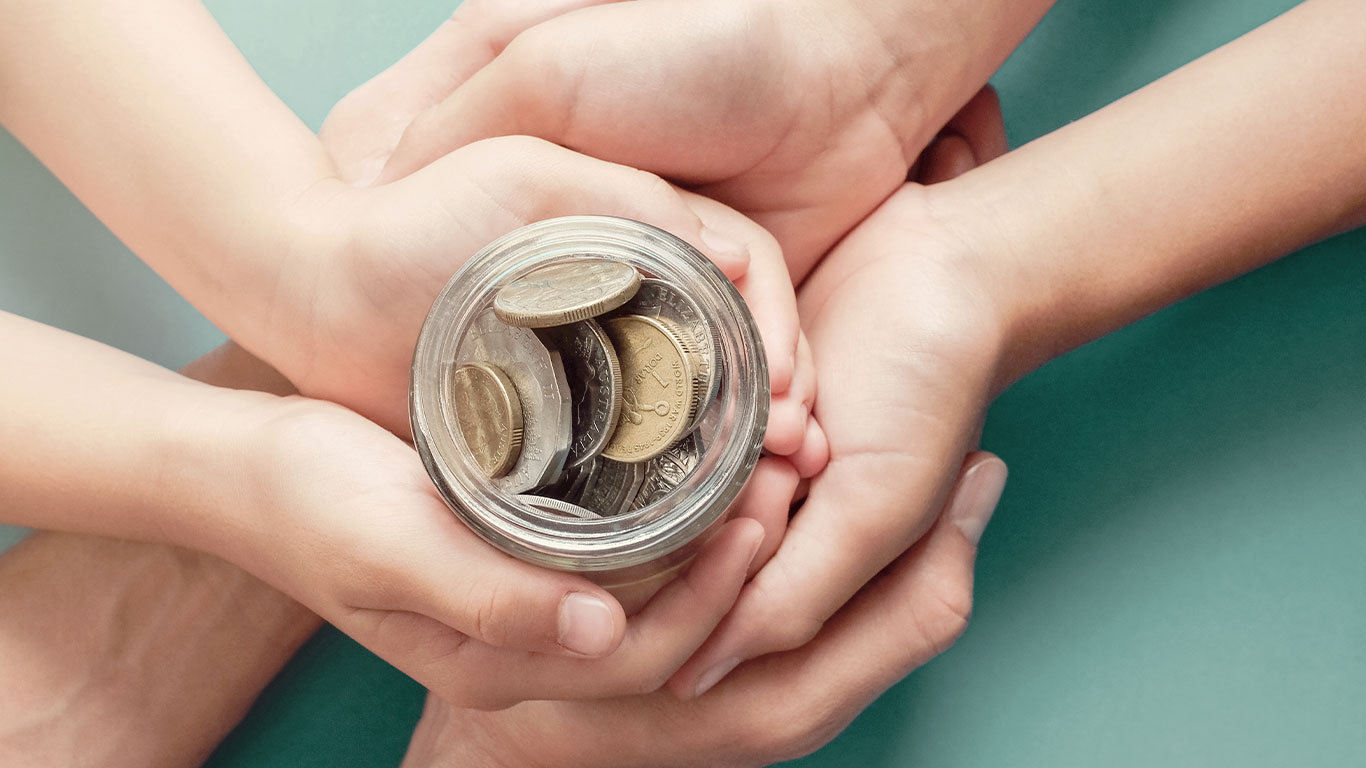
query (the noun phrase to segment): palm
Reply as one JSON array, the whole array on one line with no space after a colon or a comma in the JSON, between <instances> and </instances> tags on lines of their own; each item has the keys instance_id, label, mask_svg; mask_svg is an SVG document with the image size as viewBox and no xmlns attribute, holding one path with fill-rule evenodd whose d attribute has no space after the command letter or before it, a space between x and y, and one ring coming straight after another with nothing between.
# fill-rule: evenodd
<instances>
[{"instance_id":1,"label":"palm","mask_svg":"<svg viewBox=\"0 0 1366 768\"><path fill-rule=\"evenodd\" d=\"M926 491L946 488L966 452L973 446L992 387L997 347L989 310L952 262L937 257L950 241L923 212L923 187L909 185L892 198L821 263L799 295L803 323L813 350L821 398L816 412L829 440L831 460L825 476L812 487L814 496L822 484L850 489L866 488L885 495L890 506L917 508ZM913 533L920 535L937 506L925 505L926 517Z\"/></svg>"}]
</instances>

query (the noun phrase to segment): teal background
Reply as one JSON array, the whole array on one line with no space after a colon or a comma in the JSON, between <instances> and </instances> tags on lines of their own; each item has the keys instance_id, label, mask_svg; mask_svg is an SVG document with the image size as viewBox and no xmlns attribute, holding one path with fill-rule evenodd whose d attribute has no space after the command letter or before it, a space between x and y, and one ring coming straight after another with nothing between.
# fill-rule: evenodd
<instances>
[{"instance_id":1,"label":"teal background","mask_svg":"<svg viewBox=\"0 0 1366 768\"><path fill-rule=\"evenodd\" d=\"M832 744L796 766L935 766L1366 765L1366 660L1366 557L1366 266L1366 232L1358 230L1169 309L1052 363L1007 392L992 409L983 443L1011 464L1011 481L981 550L975 618L960 643L886 694ZM222 336L135 259L12 139L0 133L0 307L106 341L168 366L181 365L221 341ZM1159 1L1063 0L997 77L1013 142L1019 144L1088 113L1293 6L1285 0ZM396 766L422 702L419 687L331 629L307 644L210 762L210 766ZM212 0L208 5L271 87L315 129L337 98L411 48L450 11L448 2Z\"/></svg>"}]
</instances>

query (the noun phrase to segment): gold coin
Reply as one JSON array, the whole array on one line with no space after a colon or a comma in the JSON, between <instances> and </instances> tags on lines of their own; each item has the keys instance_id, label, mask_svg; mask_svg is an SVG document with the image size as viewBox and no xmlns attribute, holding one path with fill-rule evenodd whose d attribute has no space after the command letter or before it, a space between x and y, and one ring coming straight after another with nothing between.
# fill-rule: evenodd
<instances>
[{"instance_id":1,"label":"gold coin","mask_svg":"<svg viewBox=\"0 0 1366 768\"><path fill-rule=\"evenodd\" d=\"M612 460L628 463L644 462L662 453L686 433L696 404L696 357L686 335L675 325L665 320L637 315L625 315L609 319L603 324L617 352L623 377L623 407L616 429L601 455Z\"/></svg>"},{"instance_id":2,"label":"gold coin","mask_svg":"<svg viewBox=\"0 0 1366 768\"><path fill-rule=\"evenodd\" d=\"M521 402L514 385L506 374L495 366L482 363L469 363L456 368L451 381L452 402L461 433L481 469L491 478L501 477L512 469L521 453L523 434L523 419Z\"/></svg>"},{"instance_id":3,"label":"gold coin","mask_svg":"<svg viewBox=\"0 0 1366 768\"><path fill-rule=\"evenodd\" d=\"M544 328L564 325L594 317L621 306L635 295L641 280L639 272L629 264L605 258L578 258L537 269L503 287L495 297L493 307L498 319L511 326L530 328Z\"/></svg>"}]
</instances>

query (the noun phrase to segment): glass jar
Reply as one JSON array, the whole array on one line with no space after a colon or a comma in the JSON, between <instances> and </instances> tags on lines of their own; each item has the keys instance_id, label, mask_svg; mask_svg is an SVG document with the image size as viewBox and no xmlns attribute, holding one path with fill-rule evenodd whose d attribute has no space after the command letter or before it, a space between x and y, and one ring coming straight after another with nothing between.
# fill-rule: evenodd
<instances>
[{"instance_id":1,"label":"glass jar","mask_svg":"<svg viewBox=\"0 0 1366 768\"><path fill-rule=\"evenodd\" d=\"M415 350L410 391L410 415L416 448L442 497L460 519L483 538L506 553L538 565L582 574L613 592L631 613L677 573L726 519L728 509L751 474L761 450L769 409L769 378L763 346L752 317L735 286L706 257L684 241L660 229L633 220L596 216L575 216L541 221L511 232L481 250L449 281L429 311ZM493 305L494 297L502 287L540 267L586 257L614 259L631 265L645 277L666 281L691 299L701 317L697 329L712 336L716 385L715 395L700 405L693 434L699 443L697 466L670 490L657 494L649 504L626 513L594 519L577 519L534 508L515 496L499 490L479 466L459 428L449 382L472 324Z\"/></svg>"}]
</instances>

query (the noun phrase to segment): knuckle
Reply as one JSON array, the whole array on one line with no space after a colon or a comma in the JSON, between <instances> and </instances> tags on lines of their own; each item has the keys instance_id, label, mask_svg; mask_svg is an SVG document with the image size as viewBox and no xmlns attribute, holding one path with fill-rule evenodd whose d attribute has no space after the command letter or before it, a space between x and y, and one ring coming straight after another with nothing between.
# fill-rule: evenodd
<instances>
[{"instance_id":1,"label":"knuckle","mask_svg":"<svg viewBox=\"0 0 1366 768\"><path fill-rule=\"evenodd\" d=\"M946 651L962 636L970 622L972 606L970 589L955 587L946 592L941 592L934 595L929 605L913 611L913 617L932 654L936 656Z\"/></svg>"},{"instance_id":2,"label":"knuckle","mask_svg":"<svg viewBox=\"0 0 1366 768\"><path fill-rule=\"evenodd\" d=\"M794 602L785 594L772 588L773 579L768 573L761 571L759 576L750 585L751 594L746 601L749 606L760 606L758 615L751 620L751 626L758 628L750 642L751 650L761 654L791 650L804 646L816 637L823 628L827 618L814 612L801 601ZM779 583L796 583L783 574L777 574Z\"/></svg>"},{"instance_id":3,"label":"knuckle","mask_svg":"<svg viewBox=\"0 0 1366 768\"><path fill-rule=\"evenodd\" d=\"M479 640L495 647L505 647L513 638L513 616L509 615L514 610L506 599L505 592L497 582L482 585L471 599L468 619L471 625L470 632Z\"/></svg>"}]
</instances>

